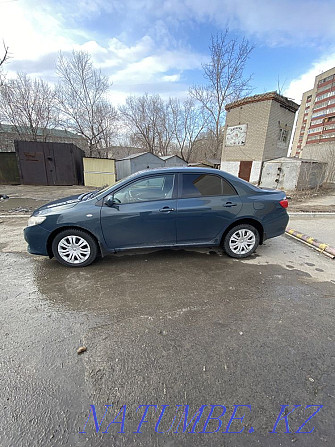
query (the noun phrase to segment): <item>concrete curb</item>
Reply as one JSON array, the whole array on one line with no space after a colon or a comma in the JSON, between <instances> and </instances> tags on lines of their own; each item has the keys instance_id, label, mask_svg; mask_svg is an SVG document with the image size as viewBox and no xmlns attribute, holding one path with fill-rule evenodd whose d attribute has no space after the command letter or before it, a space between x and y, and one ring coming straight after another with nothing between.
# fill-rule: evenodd
<instances>
[{"instance_id":1,"label":"concrete curb","mask_svg":"<svg viewBox=\"0 0 335 447\"><path fill-rule=\"evenodd\" d=\"M312 237L308 236L293 229L287 228L285 232L285 234L294 238L295 239L300 241L324 254L333 259L335 258L335 248L332 247L327 244L323 243Z\"/></svg>"},{"instance_id":2,"label":"concrete curb","mask_svg":"<svg viewBox=\"0 0 335 447\"><path fill-rule=\"evenodd\" d=\"M322 217L330 216L334 216L335 214L335 212L309 212L311 211L306 212L302 211L303 212L292 212L288 211L289 216L310 216L324 216Z\"/></svg>"}]
</instances>

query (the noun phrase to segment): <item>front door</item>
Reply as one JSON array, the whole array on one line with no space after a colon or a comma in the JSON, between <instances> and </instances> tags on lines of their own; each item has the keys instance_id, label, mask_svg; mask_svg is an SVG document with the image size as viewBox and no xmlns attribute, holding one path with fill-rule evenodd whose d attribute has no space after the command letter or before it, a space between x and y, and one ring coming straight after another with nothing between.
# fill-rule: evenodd
<instances>
[{"instance_id":1,"label":"front door","mask_svg":"<svg viewBox=\"0 0 335 447\"><path fill-rule=\"evenodd\" d=\"M101 225L105 241L109 249L118 249L129 248L170 246L176 244L176 201L174 193L175 185L175 175L171 174L156 174L134 181L118 190L113 194L114 206L102 206L101 213Z\"/></svg>"}]
</instances>

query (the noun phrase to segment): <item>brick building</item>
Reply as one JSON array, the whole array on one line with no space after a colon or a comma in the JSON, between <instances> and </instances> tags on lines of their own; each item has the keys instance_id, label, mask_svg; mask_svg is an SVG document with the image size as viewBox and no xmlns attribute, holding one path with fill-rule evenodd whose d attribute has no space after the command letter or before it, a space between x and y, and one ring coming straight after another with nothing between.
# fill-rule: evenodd
<instances>
[{"instance_id":1,"label":"brick building","mask_svg":"<svg viewBox=\"0 0 335 447\"><path fill-rule=\"evenodd\" d=\"M226 106L226 122L224 132L224 140L221 161L221 169L252 182L257 182L259 178L261 167L263 161L287 156L295 115L299 105L276 92L268 92L239 100Z\"/></svg>"},{"instance_id":2,"label":"brick building","mask_svg":"<svg viewBox=\"0 0 335 447\"><path fill-rule=\"evenodd\" d=\"M65 130L59 129L47 129L47 133L44 129L40 129L37 137L37 141L48 142L70 143L74 144L85 151L87 150L87 144L84 138L79 135L73 133ZM32 141L33 139L31 134L28 130L20 129L20 134L16 131L15 126L0 123L0 152L15 152L14 141L17 140Z\"/></svg>"},{"instance_id":3,"label":"brick building","mask_svg":"<svg viewBox=\"0 0 335 447\"><path fill-rule=\"evenodd\" d=\"M335 181L335 175L333 171L335 170L335 67L315 77L314 86L311 90L304 92L301 104L297 119L296 127L292 146L291 155L297 157L322 161L327 161L330 172L329 179Z\"/></svg>"}]
</instances>

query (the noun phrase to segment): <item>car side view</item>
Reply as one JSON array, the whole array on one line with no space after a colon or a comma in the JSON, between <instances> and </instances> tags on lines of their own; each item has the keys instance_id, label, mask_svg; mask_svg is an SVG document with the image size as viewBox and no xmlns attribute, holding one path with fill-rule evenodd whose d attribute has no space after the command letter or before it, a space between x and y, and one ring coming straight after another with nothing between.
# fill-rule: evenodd
<instances>
[{"instance_id":1,"label":"car side view","mask_svg":"<svg viewBox=\"0 0 335 447\"><path fill-rule=\"evenodd\" d=\"M264 240L284 234L288 221L288 215L286 210L288 203L284 192L276 190L264 190L232 175L216 169L183 167L181 168L166 168L142 171L132 175L110 187L77 196L68 197L45 205L34 211L24 231L29 253L54 257L61 263L70 267L82 267L91 264L97 257L124 250L143 248L215 247L221 246L229 257L244 258L250 256Z\"/></svg>"}]
</instances>

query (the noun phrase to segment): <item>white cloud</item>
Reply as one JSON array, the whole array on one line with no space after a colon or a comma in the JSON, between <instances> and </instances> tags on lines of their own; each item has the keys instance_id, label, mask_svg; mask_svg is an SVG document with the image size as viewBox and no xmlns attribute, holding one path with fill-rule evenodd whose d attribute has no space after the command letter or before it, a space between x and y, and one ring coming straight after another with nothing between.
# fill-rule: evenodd
<instances>
[{"instance_id":1,"label":"white cloud","mask_svg":"<svg viewBox=\"0 0 335 447\"><path fill-rule=\"evenodd\" d=\"M162 77L163 81L170 82L176 82L180 80L180 74L176 74L172 75L167 75Z\"/></svg>"},{"instance_id":2,"label":"white cloud","mask_svg":"<svg viewBox=\"0 0 335 447\"><path fill-rule=\"evenodd\" d=\"M293 79L290 83L288 87L284 92L284 95L292 99L298 103L300 103L302 98L303 93L310 90L314 87L315 76L316 76L334 67L335 67L335 50L328 55L313 63L311 67L304 73L296 79Z\"/></svg>"},{"instance_id":3,"label":"white cloud","mask_svg":"<svg viewBox=\"0 0 335 447\"><path fill-rule=\"evenodd\" d=\"M111 77L115 83L152 83L155 79L160 81L163 80L167 82L177 82L180 78L180 73L186 70L196 69L201 67L201 63L205 58L195 53L189 53L185 51L178 51L156 50L156 51L136 60L128 61L123 61L123 66L119 69L111 73ZM177 71L178 73L169 74L170 71Z\"/></svg>"},{"instance_id":4,"label":"white cloud","mask_svg":"<svg viewBox=\"0 0 335 447\"><path fill-rule=\"evenodd\" d=\"M126 92L160 91L164 94L180 94L188 88L183 83L189 70L200 70L205 57L186 45L180 36L187 41L190 32L194 31L199 23L206 25L208 32L224 29L226 25L235 30L256 38L268 45L299 44L318 45L335 39L335 10L332 0L280 0L178 0L80 0L45 0L37 4L35 0L25 0L6 2L0 0L0 43L3 38L9 47L13 57L6 67L8 71L25 71L52 81L58 51L69 52L73 49L83 49L91 54L96 65L102 69L112 80L119 99ZM334 56L329 56L313 64L309 71L290 83L286 91L288 95L300 101L302 91L312 88L315 74L335 65Z\"/></svg>"},{"instance_id":5,"label":"white cloud","mask_svg":"<svg viewBox=\"0 0 335 447\"><path fill-rule=\"evenodd\" d=\"M43 9L43 4L33 7L29 1L22 0L19 2L10 2L6 3L0 2L0 39L5 41L9 48L13 58L17 60L28 59L35 59L52 52L61 49L70 49L75 43L67 31L63 29L61 20L55 15L51 15L48 10Z\"/></svg>"},{"instance_id":6,"label":"white cloud","mask_svg":"<svg viewBox=\"0 0 335 447\"><path fill-rule=\"evenodd\" d=\"M212 22L224 28L228 26L245 34L252 36L269 45L306 44L315 45L315 38L324 41L333 39L335 35L335 15L334 0L280 0L206 0L165 0L159 11L163 14L167 14L181 20L187 19L205 23Z\"/></svg>"},{"instance_id":7,"label":"white cloud","mask_svg":"<svg viewBox=\"0 0 335 447\"><path fill-rule=\"evenodd\" d=\"M146 35L141 38L135 45L128 46L119 39L115 37L109 40L108 45L108 49L112 55L119 59L124 60L131 62L135 61L150 54L154 50L155 46L154 42L151 37Z\"/></svg>"}]
</instances>

